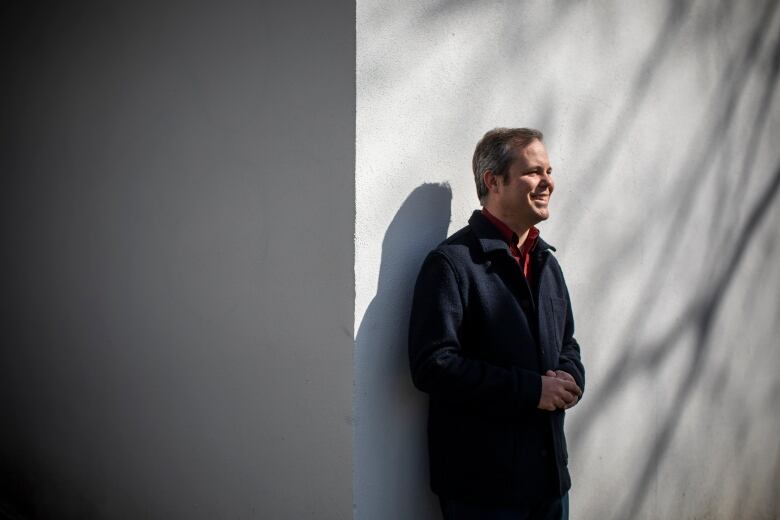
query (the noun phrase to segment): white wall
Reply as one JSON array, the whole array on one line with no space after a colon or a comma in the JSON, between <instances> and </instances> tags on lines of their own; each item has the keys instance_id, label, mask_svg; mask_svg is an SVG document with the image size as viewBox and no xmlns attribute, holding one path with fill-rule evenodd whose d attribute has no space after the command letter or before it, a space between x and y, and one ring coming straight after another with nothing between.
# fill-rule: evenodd
<instances>
[{"instance_id":1,"label":"white wall","mask_svg":"<svg viewBox=\"0 0 780 520\"><path fill-rule=\"evenodd\" d=\"M284 2L139 3L126 2L20 2L0 8L0 62L3 72L0 120L0 202L2 241L0 300L0 516L19 518L182 518L343 519L351 516L354 167L354 3Z\"/></svg>"},{"instance_id":2,"label":"white wall","mask_svg":"<svg viewBox=\"0 0 780 520\"><path fill-rule=\"evenodd\" d=\"M406 357L406 330L413 279L425 252L462 225L477 202L469 165L477 138L494 126L531 126L544 130L557 181L550 220L542 225L543 237L556 246L570 287L588 378L585 398L567 419L573 479L572 519L673 518L779 518L777 483L780 479L780 412L778 406L780 259L780 88L780 4L774 1L552 2L357 0L356 342L355 519L438 518L437 504L428 489L425 435L426 398L411 386Z\"/></svg>"}]
</instances>

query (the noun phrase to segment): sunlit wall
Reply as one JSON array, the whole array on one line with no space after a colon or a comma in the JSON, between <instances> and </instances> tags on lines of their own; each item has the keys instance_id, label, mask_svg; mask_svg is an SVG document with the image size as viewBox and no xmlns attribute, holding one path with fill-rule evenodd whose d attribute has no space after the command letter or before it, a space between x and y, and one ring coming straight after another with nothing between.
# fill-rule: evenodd
<instances>
[{"instance_id":1,"label":"sunlit wall","mask_svg":"<svg viewBox=\"0 0 780 520\"><path fill-rule=\"evenodd\" d=\"M424 253L463 224L478 204L469 166L475 143L486 130L498 126L529 126L543 129L557 178L551 218L541 226L543 237L555 246L569 283L588 379L584 400L566 416L573 475L573 519L776 518L780 515L776 490L780 475L780 411L776 400L780 390L780 269L780 98L780 3L770 0L748 1L432 2L357 0L357 161L356 184L355 519L438 518L437 505L429 489L425 445L426 397L412 387L406 362L406 332L412 283Z\"/></svg>"}]
</instances>

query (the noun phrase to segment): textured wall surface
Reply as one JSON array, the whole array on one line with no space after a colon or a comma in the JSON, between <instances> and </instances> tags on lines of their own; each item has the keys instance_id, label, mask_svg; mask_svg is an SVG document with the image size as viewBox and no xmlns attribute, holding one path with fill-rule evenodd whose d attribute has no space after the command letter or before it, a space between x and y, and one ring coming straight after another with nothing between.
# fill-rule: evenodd
<instances>
[{"instance_id":1,"label":"textured wall surface","mask_svg":"<svg viewBox=\"0 0 780 520\"><path fill-rule=\"evenodd\" d=\"M426 397L412 388L406 359L406 332L413 279L425 252L464 223L477 202L469 164L475 143L487 129L497 126L531 126L544 130L557 181L550 220L541 226L543 237L556 246L567 277L588 375L587 394L566 420L574 485L571 495L573 518L581 519L763 519L780 517L776 490L780 475L779 346L780 262L780 88L780 3L775 1L551 2L357 0L356 344L355 519L438 518L437 504L428 489L425 432Z\"/></svg>"},{"instance_id":2,"label":"textured wall surface","mask_svg":"<svg viewBox=\"0 0 780 520\"><path fill-rule=\"evenodd\" d=\"M20 2L0 9L3 81L0 120L1 308L0 399L0 511L23 518L286 518L343 519L351 516L354 167L354 3L185 2L124 2Z\"/></svg>"}]
</instances>

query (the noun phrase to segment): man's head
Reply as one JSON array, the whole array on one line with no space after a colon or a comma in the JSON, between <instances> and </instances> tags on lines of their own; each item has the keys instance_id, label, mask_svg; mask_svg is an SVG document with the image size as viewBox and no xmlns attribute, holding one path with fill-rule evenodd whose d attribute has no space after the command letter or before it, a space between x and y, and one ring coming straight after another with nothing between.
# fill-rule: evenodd
<instances>
[{"instance_id":1,"label":"man's head","mask_svg":"<svg viewBox=\"0 0 780 520\"><path fill-rule=\"evenodd\" d=\"M521 128L510 129L504 128L496 128L486 133L477 145L473 159L473 170L478 194L481 204L498 216L509 219L518 224L530 226L549 217L548 202L555 185L551 177L552 172L541 132L535 129Z\"/></svg>"}]
</instances>

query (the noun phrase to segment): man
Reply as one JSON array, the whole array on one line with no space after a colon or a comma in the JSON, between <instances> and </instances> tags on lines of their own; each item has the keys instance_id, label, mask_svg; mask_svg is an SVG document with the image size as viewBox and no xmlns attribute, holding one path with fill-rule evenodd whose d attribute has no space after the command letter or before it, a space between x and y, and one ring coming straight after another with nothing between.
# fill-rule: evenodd
<instances>
[{"instance_id":1,"label":"man","mask_svg":"<svg viewBox=\"0 0 780 520\"><path fill-rule=\"evenodd\" d=\"M491 129L477 144L472 165L482 210L473 212L468 225L451 236L426 257L416 282L410 323L409 356L414 386L429 394L428 440L431 489L438 494L445 520L481 519L560 519L568 517L567 491L570 487L564 431L564 411L577 403L585 383L579 345L573 337L574 324L568 291L559 265L552 253L555 249L540 238L536 224L549 218L549 202L555 186L542 134L537 129Z\"/></svg>"}]
</instances>

